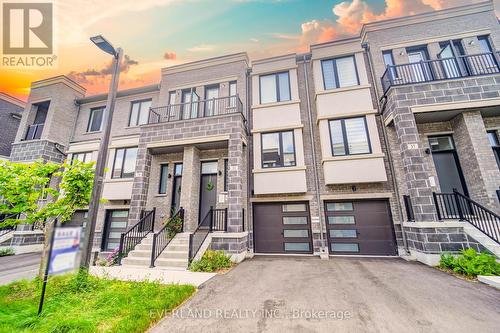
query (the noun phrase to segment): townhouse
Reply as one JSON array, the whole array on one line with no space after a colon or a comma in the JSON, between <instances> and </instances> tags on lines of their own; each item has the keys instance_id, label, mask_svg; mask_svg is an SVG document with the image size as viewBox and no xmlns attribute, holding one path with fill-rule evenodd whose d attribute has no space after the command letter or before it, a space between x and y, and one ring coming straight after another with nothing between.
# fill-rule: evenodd
<instances>
[{"instance_id":1,"label":"townhouse","mask_svg":"<svg viewBox=\"0 0 500 333\"><path fill-rule=\"evenodd\" d=\"M94 242L94 251L106 254L119 247L127 255L122 264L154 266L182 267L209 247L226 251L237 262L252 254L350 255L409 255L427 263L434 263L440 253L472 247L497 253L500 207L496 190L500 187L499 150L500 61L495 46L500 44L500 33L492 2L488 2L364 25L360 36L311 46L310 52L250 61L244 52L161 69L161 83L119 92L113 119L105 180ZM96 160L105 112L106 95L85 96L85 89L64 76L34 82L10 160L14 161L78 159L84 161ZM163 223L174 216L182 219L184 233L167 240ZM87 217L85 210L76 213L70 225L85 225Z\"/></svg>"}]
</instances>

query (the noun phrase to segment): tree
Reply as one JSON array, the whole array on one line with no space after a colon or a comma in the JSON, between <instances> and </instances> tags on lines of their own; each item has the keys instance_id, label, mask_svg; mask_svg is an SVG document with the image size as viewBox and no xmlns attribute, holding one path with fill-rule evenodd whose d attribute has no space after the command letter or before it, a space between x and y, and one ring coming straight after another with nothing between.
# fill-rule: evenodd
<instances>
[{"instance_id":1,"label":"tree","mask_svg":"<svg viewBox=\"0 0 500 333\"><path fill-rule=\"evenodd\" d=\"M43 225L45 236L44 259L47 252L49 237L55 221L64 222L70 220L75 211L89 205L95 171L92 163L84 163L77 161L70 163L59 164L48 162L37 161L32 163L16 163L5 161L0 161L0 228L20 224L34 224ZM40 266L44 267L45 259Z\"/></svg>"}]
</instances>

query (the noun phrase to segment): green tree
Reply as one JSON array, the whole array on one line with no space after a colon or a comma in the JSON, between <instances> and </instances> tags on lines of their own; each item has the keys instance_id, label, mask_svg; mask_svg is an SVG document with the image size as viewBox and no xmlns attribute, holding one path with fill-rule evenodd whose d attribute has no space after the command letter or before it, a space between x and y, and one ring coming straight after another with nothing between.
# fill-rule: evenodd
<instances>
[{"instance_id":1,"label":"green tree","mask_svg":"<svg viewBox=\"0 0 500 333\"><path fill-rule=\"evenodd\" d=\"M0 227L13 226L22 223L44 225L45 240L44 257L47 251L49 236L55 220L62 222L68 221L77 209L81 209L89 205L95 171L92 163L84 163L77 161L70 163L59 164L48 162L37 161L32 163L17 163L6 161L0 161ZM44 267L44 259L40 267Z\"/></svg>"}]
</instances>

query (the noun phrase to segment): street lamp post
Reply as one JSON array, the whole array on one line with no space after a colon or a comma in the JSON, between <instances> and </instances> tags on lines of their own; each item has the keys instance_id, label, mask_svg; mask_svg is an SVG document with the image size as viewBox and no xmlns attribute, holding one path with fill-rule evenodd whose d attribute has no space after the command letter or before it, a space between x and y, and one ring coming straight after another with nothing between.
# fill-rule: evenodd
<instances>
[{"instance_id":1,"label":"street lamp post","mask_svg":"<svg viewBox=\"0 0 500 333\"><path fill-rule=\"evenodd\" d=\"M80 266L86 269L90 266L90 262L96 223L99 206L99 202L102 192L102 187L108 152L108 148L112 121L115 104L118 85L119 81L120 67L123 55L123 51L120 47L115 49L103 36L100 35L90 38L93 43L105 52L113 56L112 73L112 77L108 94L106 108L104 115L104 128L103 135L100 142L97 161L96 164L94 181L88 213L88 221L85 230L81 261Z\"/></svg>"}]
</instances>

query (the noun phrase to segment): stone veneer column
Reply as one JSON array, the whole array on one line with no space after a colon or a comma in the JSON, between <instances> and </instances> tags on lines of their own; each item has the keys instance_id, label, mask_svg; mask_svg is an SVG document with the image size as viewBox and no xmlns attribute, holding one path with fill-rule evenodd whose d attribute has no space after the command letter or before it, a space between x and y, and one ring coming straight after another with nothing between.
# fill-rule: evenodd
<instances>
[{"instance_id":1,"label":"stone veneer column","mask_svg":"<svg viewBox=\"0 0 500 333\"><path fill-rule=\"evenodd\" d=\"M151 167L152 156L145 144L139 144L138 150L135 174L132 191L132 197L130 205L128 225L130 226L134 224L139 220L141 211L146 208L147 196Z\"/></svg>"},{"instance_id":2,"label":"stone veneer column","mask_svg":"<svg viewBox=\"0 0 500 333\"><path fill-rule=\"evenodd\" d=\"M244 170L243 163L245 163L243 152L243 143L240 132L231 134L228 144L228 193L228 221L227 232L242 232L243 230L242 224L243 218L243 202L244 192L243 184Z\"/></svg>"},{"instance_id":3,"label":"stone veneer column","mask_svg":"<svg viewBox=\"0 0 500 333\"><path fill-rule=\"evenodd\" d=\"M432 222L437 221L437 216L433 201L432 192L429 182L429 175L426 169L418 132L414 116L409 107L398 107L393 110L394 120L394 126L396 131L402 162L402 169L403 180L406 184L407 189L412 201L415 218L416 222Z\"/></svg>"},{"instance_id":4,"label":"stone veneer column","mask_svg":"<svg viewBox=\"0 0 500 333\"><path fill-rule=\"evenodd\" d=\"M500 209L496 192L500 183L500 172L487 137L486 129L480 111L473 111L471 112L464 112L454 118L451 122L454 132L454 139L460 162L466 182L470 197L475 200L493 210L499 213Z\"/></svg>"},{"instance_id":5,"label":"stone veneer column","mask_svg":"<svg viewBox=\"0 0 500 333\"><path fill-rule=\"evenodd\" d=\"M181 192L180 205L185 209L185 231L191 232L195 230L198 225L200 183L200 171L201 165L199 155L199 149L194 146L188 146L184 148Z\"/></svg>"}]
</instances>

